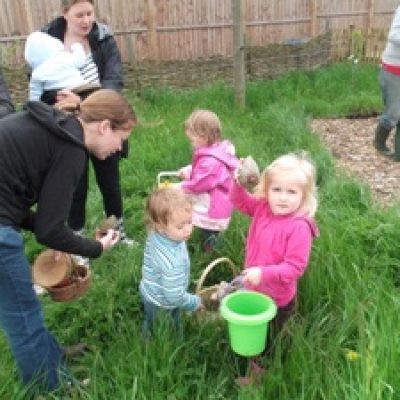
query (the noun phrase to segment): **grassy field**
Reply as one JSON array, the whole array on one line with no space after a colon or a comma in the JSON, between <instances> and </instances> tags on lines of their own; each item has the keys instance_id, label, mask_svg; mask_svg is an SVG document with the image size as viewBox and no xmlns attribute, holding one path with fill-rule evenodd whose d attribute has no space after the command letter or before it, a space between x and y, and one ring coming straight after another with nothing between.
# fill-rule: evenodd
<instances>
[{"instance_id":1,"label":"grassy field","mask_svg":"<svg viewBox=\"0 0 400 400\"><path fill-rule=\"evenodd\" d=\"M83 399L180 399L327 399L381 400L400 399L400 351L399 240L400 224L398 204L386 210L373 206L369 190L335 168L334 161L315 134L311 133L308 123L311 118L380 111L382 107L376 67L362 65L341 64L320 70L304 73L293 73L273 81L249 83L247 89L247 107L244 112L233 108L233 89L220 82L203 89L176 92L151 90L138 94L128 93L140 119L140 125L130 137L130 158L121 162L127 231L141 243L132 250L119 246L92 263L93 285L84 298L76 302L55 304L45 296L42 301L48 326L63 345L83 341L89 345L90 351L69 366L77 378L91 378L90 384L72 397ZM155 184L158 171L175 169L191 162L191 149L184 135L183 122L192 110L199 107L214 110L221 117L225 136L234 142L239 156L252 155L262 168L280 154L301 149L307 149L317 164L320 205L316 218L322 235L314 242L310 266L299 284L299 313L288 323L286 331L275 341L275 353L268 362L268 372L262 386L240 389L234 385L234 379L245 360L235 355L229 347L226 325L222 322L200 321L188 315L183 319L184 331L179 336L162 324L151 341L145 343L139 334L143 316L138 292L144 240L143 209L145 198ZM192 289L206 265L218 256L228 256L240 268L242 264L248 220L236 213L216 254L203 254L196 232L189 244L192 261ZM15 366L3 335L0 336L0 399L23 399L26 391L18 382ZM88 210L88 228L91 233L102 217L101 198L92 178ZM27 254L32 259L42 248L27 234ZM222 269L213 278L230 278ZM60 398L49 394L48 399Z\"/></svg>"}]
</instances>

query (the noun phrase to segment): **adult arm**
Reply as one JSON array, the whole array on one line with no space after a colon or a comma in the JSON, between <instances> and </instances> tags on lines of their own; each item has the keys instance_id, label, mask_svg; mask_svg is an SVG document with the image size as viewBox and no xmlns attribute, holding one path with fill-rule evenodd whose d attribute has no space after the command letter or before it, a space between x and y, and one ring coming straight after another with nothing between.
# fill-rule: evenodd
<instances>
[{"instance_id":1,"label":"adult arm","mask_svg":"<svg viewBox=\"0 0 400 400\"><path fill-rule=\"evenodd\" d=\"M101 84L103 88L112 89L120 92L123 88L123 73L121 57L117 44L113 36L109 36L102 41L101 41L98 47L98 51L94 55L95 62L98 66L101 80Z\"/></svg>"},{"instance_id":2,"label":"adult arm","mask_svg":"<svg viewBox=\"0 0 400 400\"><path fill-rule=\"evenodd\" d=\"M67 252L93 258L99 257L102 252L103 246L99 241L83 238L74 234L72 230L65 224L68 216L75 188L85 165L87 155L81 148L75 151L64 151L54 160L51 167L44 180L39 196L34 223L34 232L37 239L41 244L59 251Z\"/></svg>"},{"instance_id":3,"label":"adult arm","mask_svg":"<svg viewBox=\"0 0 400 400\"><path fill-rule=\"evenodd\" d=\"M395 13L395 15L392 22L388 36L388 41L390 42L394 45L400 47L400 7L398 7Z\"/></svg>"}]
</instances>

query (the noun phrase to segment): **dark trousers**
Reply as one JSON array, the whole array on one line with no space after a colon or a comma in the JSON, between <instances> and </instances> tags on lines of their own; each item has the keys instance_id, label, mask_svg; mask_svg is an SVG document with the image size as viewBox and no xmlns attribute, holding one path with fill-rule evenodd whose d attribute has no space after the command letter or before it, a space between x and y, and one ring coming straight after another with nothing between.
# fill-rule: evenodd
<instances>
[{"instance_id":1,"label":"dark trousers","mask_svg":"<svg viewBox=\"0 0 400 400\"><path fill-rule=\"evenodd\" d=\"M147 338L153 332L157 319L162 318L170 318L175 328L178 330L181 316L181 308L168 309L164 309L156 305L145 299L141 293L140 295L143 303L144 311L144 319L142 327L142 335Z\"/></svg>"},{"instance_id":2,"label":"dark trousers","mask_svg":"<svg viewBox=\"0 0 400 400\"><path fill-rule=\"evenodd\" d=\"M295 313L296 309L297 302L296 297L284 307L278 307L277 314L273 320L269 324L269 329L268 331L266 347L262 355L266 356L270 356L272 352L273 347L273 343L279 333L282 329L289 318Z\"/></svg>"},{"instance_id":3,"label":"dark trousers","mask_svg":"<svg viewBox=\"0 0 400 400\"><path fill-rule=\"evenodd\" d=\"M106 216L114 215L118 219L122 217L123 212L122 195L120 181L119 164L120 154L114 154L104 160L100 160L92 155L90 156L94 170L97 183L102 196L104 209ZM69 226L74 230L79 230L83 228L85 224L86 214L86 204L88 189L88 175L89 170L88 163L81 177L74 194L68 220Z\"/></svg>"}]
</instances>

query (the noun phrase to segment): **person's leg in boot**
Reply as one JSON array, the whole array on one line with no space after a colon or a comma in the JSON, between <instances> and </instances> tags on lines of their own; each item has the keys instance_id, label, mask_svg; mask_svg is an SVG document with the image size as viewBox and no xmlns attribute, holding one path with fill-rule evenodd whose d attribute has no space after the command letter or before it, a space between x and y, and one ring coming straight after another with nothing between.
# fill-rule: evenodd
<instances>
[{"instance_id":1,"label":"person's leg in boot","mask_svg":"<svg viewBox=\"0 0 400 400\"><path fill-rule=\"evenodd\" d=\"M379 77L380 85L382 93L382 97L384 106L384 110L379 119L378 125L376 129L374 141L374 146L382 155L393 157L393 152L390 151L386 145L386 141L392 128L398 124L400 120L400 76L387 71L383 69L380 70Z\"/></svg>"},{"instance_id":2,"label":"person's leg in boot","mask_svg":"<svg viewBox=\"0 0 400 400\"><path fill-rule=\"evenodd\" d=\"M394 143L395 150L393 156L394 161L400 161L400 124L397 124L396 128L395 139L395 145Z\"/></svg>"},{"instance_id":3,"label":"person's leg in boot","mask_svg":"<svg viewBox=\"0 0 400 400\"><path fill-rule=\"evenodd\" d=\"M380 123L378 123L375 133L375 137L373 142L375 149L383 155L388 156L390 156L394 153L386 146L386 141L390 133L391 129L389 129L385 127Z\"/></svg>"}]
</instances>

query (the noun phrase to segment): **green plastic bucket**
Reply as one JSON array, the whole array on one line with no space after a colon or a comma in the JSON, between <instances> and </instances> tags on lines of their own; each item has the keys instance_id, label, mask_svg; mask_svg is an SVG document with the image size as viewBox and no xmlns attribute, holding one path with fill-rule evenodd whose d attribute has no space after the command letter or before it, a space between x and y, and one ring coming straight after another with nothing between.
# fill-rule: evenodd
<instances>
[{"instance_id":1,"label":"green plastic bucket","mask_svg":"<svg viewBox=\"0 0 400 400\"><path fill-rule=\"evenodd\" d=\"M220 308L220 312L223 318L227 320L230 342L233 351L242 356L254 356L261 353L265 349L268 327L268 322L274 318L277 312L277 308L273 300L265 295L254 291L240 290L223 298Z\"/></svg>"}]
</instances>

